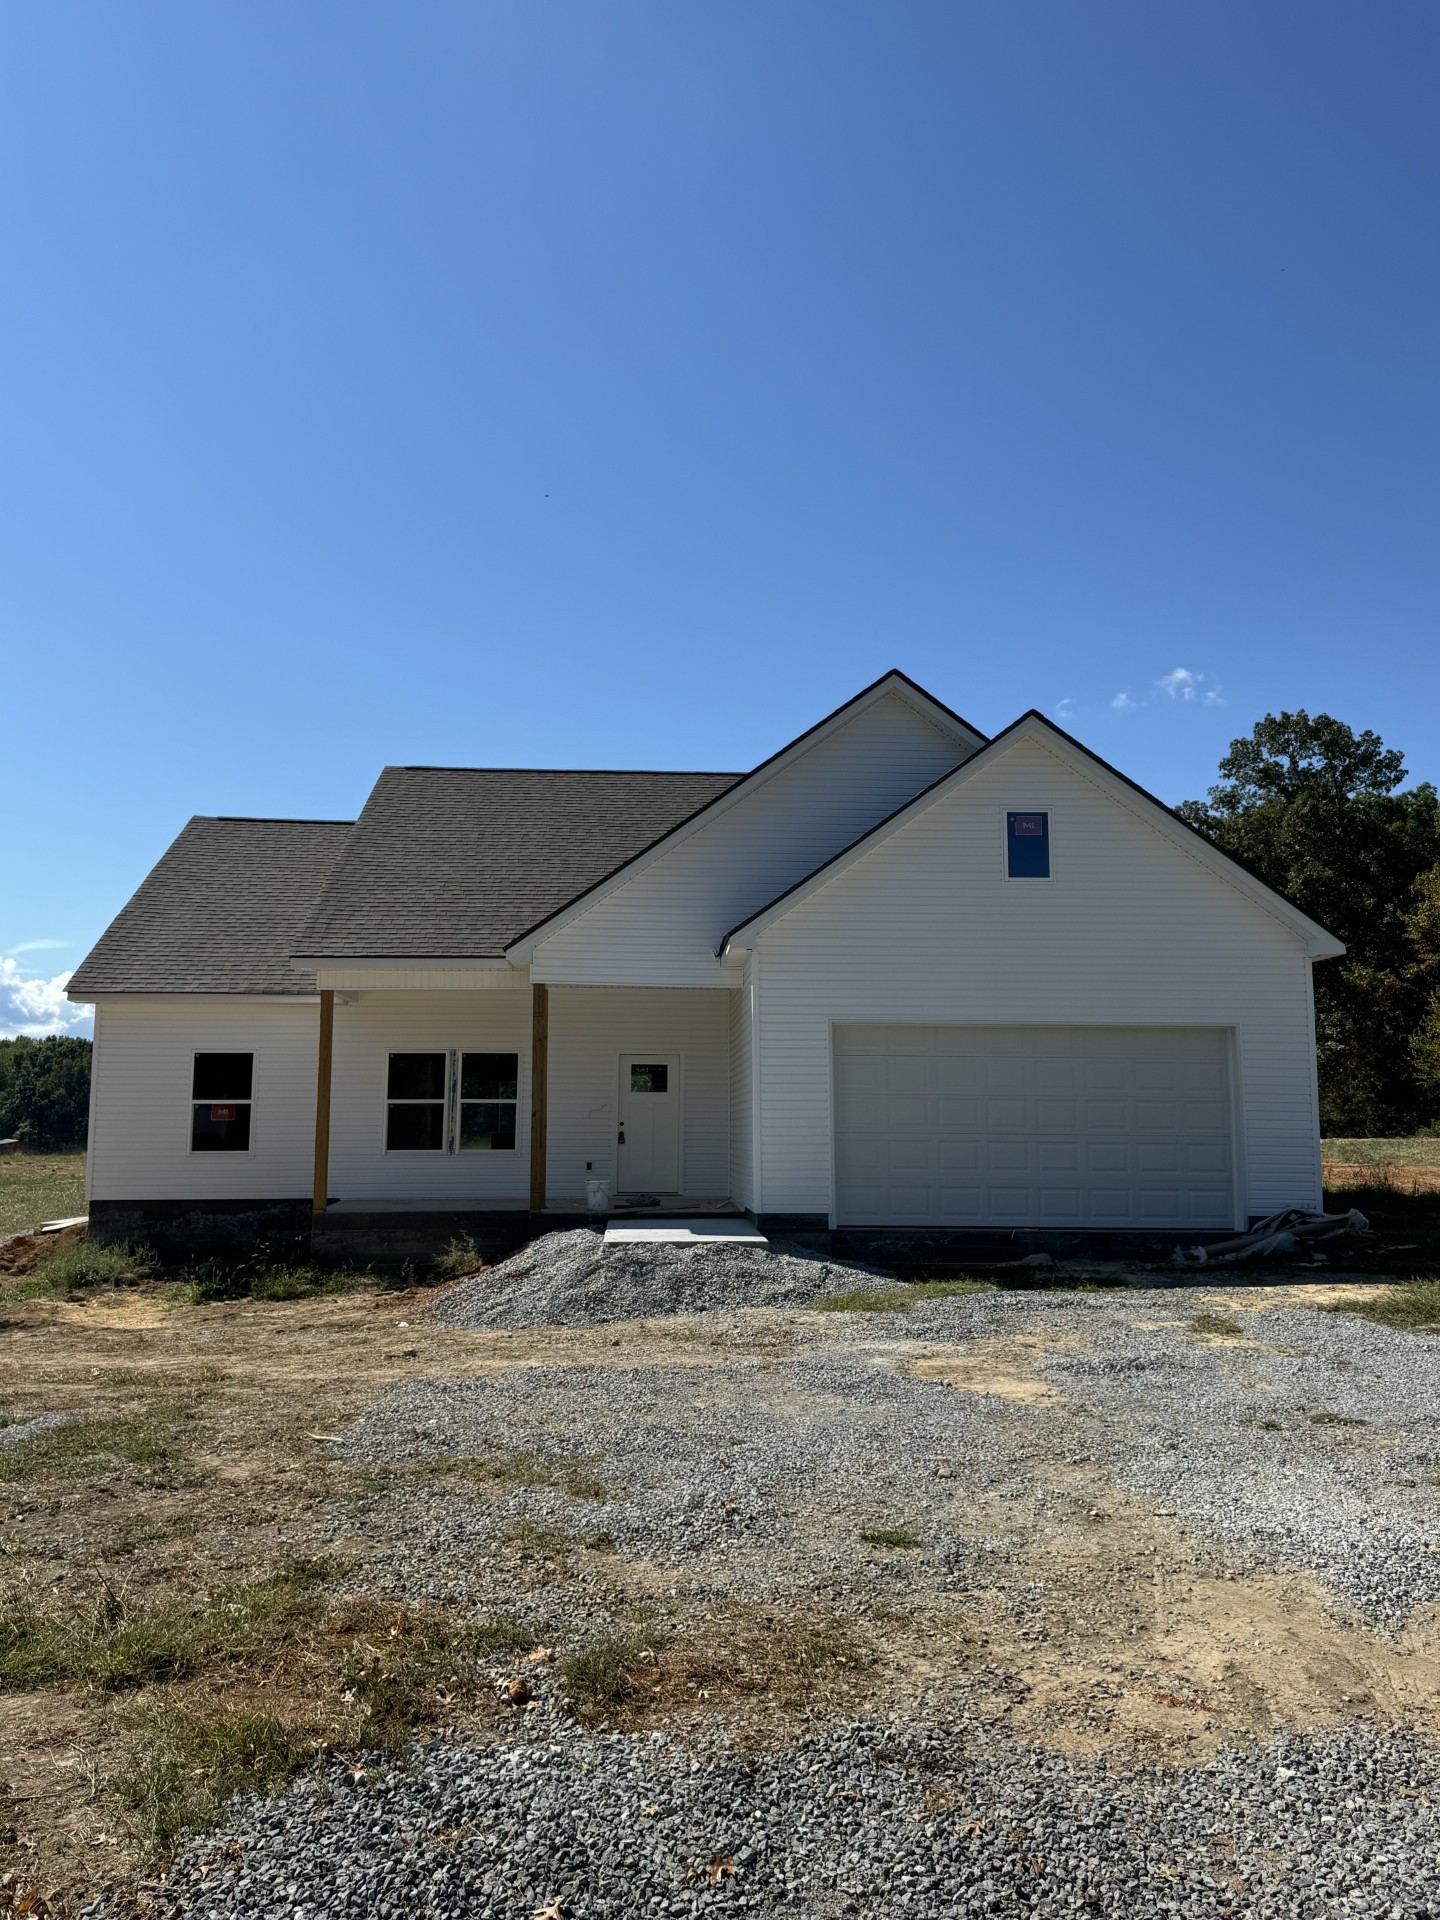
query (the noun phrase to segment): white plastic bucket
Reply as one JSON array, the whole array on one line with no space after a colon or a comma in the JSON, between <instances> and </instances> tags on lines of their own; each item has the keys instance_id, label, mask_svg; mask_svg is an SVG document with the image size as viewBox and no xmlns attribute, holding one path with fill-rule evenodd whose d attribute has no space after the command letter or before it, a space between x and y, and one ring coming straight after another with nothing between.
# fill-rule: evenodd
<instances>
[{"instance_id":1,"label":"white plastic bucket","mask_svg":"<svg viewBox=\"0 0 1440 1920\"><path fill-rule=\"evenodd\" d=\"M611 1192L611 1182L603 1178L593 1178L586 1181L587 1209L592 1214L604 1214L609 1212Z\"/></svg>"}]
</instances>

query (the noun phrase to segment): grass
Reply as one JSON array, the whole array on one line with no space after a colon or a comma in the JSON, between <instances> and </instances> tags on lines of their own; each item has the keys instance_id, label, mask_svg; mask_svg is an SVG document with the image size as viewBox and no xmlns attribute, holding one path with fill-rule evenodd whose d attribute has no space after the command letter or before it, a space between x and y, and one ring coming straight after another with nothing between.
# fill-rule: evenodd
<instances>
[{"instance_id":1,"label":"grass","mask_svg":"<svg viewBox=\"0 0 1440 1920\"><path fill-rule=\"evenodd\" d=\"M144 1855L154 1860L169 1857L189 1830L213 1824L228 1798L241 1790L272 1791L315 1760L316 1742L271 1714L220 1710L206 1711L166 1704L153 1707L137 1722L142 1730L132 1761L118 1785L116 1797L131 1817L130 1823Z\"/></svg>"},{"instance_id":2,"label":"grass","mask_svg":"<svg viewBox=\"0 0 1440 1920\"><path fill-rule=\"evenodd\" d=\"M67 1295L87 1286L128 1284L153 1277L160 1263L151 1248L120 1243L108 1245L81 1240L57 1240L54 1251L46 1253L22 1285L34 1294Z\"/></svg>"},{"instance_id":3,"label":"grass","mask_svg":"<svg viewBox=\"0 0 1440 1920\"><path fill-rule=\"evenodd\" d=\"M558 1670L561 1684L573 1704L585 1714L622 1706L639 1694L644 1684L652 1681L663 1639L652 1631L618 1630L603 1634L572 1652L561 1662Z\"/></svg>"},{"instance_id":4,"label":"grass","mask_svg":"<svg viewBox=\"0 0 1440 1920\"><path fill-rule=\"evenodd\" d=\"M867 1545L880 1548L909 1550L919 1548L923 1543L923 1535L909 1524L896 1527L867 1529L861 1531L860 1538Z\"/></svg>"},{"instance_id":5,"label":"grass","mask_svg":"<svg viewBox=\"0 0 1440 1920\"><path fill-rule=\"evenodd\" d=\"M340 1676L345 1693L359 1704L363 1721L361 1733L365 1745L387 1747L403 1744L417 1728L435 1718L436 1710L488 1683L485 1668L498 1659L527 1651L544 1638L544 1629L509 1615L496 1615L477 1623L459 1624L440 1613L411 1612L387 1621L384 1615L348 1656Z\"/></svg>"},{"instance_id":6,"label":"grass","mask_svg":"<svg viewBox=\"0 0 1440 1920\"><path fill-rule=\"evenodd\" d=\"M875 1290L859 1289L821 1299L815 1303L817 1310L831 1312L905 1312L924 1301L999 1290L993 1282L972 1278L914 1282Z\"/></svg>"},{"instance_id":7,"label":"grass","mask_svg":"<svg viewBox=\"0 0 1440 1920\"><path fill-rule=\"evenodd\" d=\"M1440 1167L1440 1129L1419 1134L1392 1138L1328 1138L1321 1142L1323 1160L1328 1163L1357 1166Z\"/></svg>"},{"instance_id":8,"label":"grass","mask_svg":"<svg viewBox=\"0 0 1440 1920\"><path fill-rule=\"evenodd\" d=\"M1363 1298L1331 1303L1324 1311L1354 1315L1399 1329L1440 1333L1440 1280L1418 1278L1408 1283L1376 1292Z\"/></svg>"},{"instance_id":9,"label":"grass","mask_svg":"<svg viewBox=\"0 0 1440 1920\"><path fill-rule=\"evenodd\" d=\"M1225 1338L1242 1337L1243 1329L1239 1323L1226 1314L1209 1309L1202 1309L1194 1314L1186 1323L1188 1331L1198 1335Z\"/></svg>"},{"instance_id":10,"label":"grass","mask_svg":"<svg viewBox=\"0 0 1440 1920\"><path fill-rule=\"evenodd\" d=\"M182 1400L156 1403L143 1411L79 1418L44 1430L0 1452L0 1485L49 1480L68 1481L92 1480L113 1473L117 1467L137 1469L147 1480L160 1481L173 1477L185 1455L185 1431L194 1409Z\"/></svg>"},{"instance_id":11,"label":"grass","mask_svg":"<svg viewBox=\"0 0 1440 1920\"><path fill-rule=\"evenodd\" d=\"M195 1304L246 1299L281 1302L344 1294L375 1283L370 1272L324 1267L296 1259L287 1252L262 1245L251 1254L238 1258L217 1258L188 1267L178 1276Z\"/></svg>"},{"instance_id":12,"label":"grass","mask_svg":"<svg viewBox=\"0 0 1440 1920\"><path fill-rule=\"evenodd\" d=\"M85 1155L83 1151L57 1154L19 1153L0 1157L0 1237L32 1231L50 1219L83 1215L85 1211Z\"/></svg>"},{"instance_id":13,"label":"grass","mask_svg":"<svg viewBox=\"0 0 1440 1920\"><path fill-rule=\"evenodd\" d=\"M262 1638L272 1643L313 1622L319 1610L317 1591L328 1570L322 1564L299 1562L267 1578L222 1589L200 1602L137 1609L107 1586L95 1596L64 1612L45 1612L23 1597L0 1611L0 1686L21 1691L62 1682L109 1692L137 1688L160 1681L189 1678L218 1658Z\"/></svg>"}]
</instances>

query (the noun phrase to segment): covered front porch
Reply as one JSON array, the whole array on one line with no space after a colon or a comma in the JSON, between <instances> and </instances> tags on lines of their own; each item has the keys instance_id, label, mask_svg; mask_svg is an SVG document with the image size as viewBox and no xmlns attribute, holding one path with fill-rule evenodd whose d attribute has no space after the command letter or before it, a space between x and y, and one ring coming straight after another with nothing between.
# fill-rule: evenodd
<instances>
[{"instance_id":1,"label":"covered front porch","mask_svg":"<svg viewBox=\"0 0 1440 1920\"><path fill-rule=\"evenodd\" d=\"M434 1246L463 1233L480 1245L517 1244L534 1234L594 1218L587 1189L602 1182L602 1216L736 1215L731 1178L731 1085L735 995L727 988L551 987L510 970L454 985L321 985L318 1032L312 1240L318 1250L343 1241Z\"/></svg>"}]
</instances>

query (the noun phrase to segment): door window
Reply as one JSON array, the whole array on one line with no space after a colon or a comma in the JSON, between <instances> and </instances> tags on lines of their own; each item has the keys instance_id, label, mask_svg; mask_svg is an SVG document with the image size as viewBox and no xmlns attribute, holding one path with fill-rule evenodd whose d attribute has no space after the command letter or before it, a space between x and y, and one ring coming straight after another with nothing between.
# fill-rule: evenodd
<instances>
[{"instance_id":1,"label":"door window","mask_svg":"<svg viewBox=\"0 0 1440 1920\"><path fill-rule=\"evenodd\" d=\"M630 1089L632 1093L666 1093L668 1089L668 1063L651 1064L632 1064L630 1071Z\"/></svg>"}]
</instances>

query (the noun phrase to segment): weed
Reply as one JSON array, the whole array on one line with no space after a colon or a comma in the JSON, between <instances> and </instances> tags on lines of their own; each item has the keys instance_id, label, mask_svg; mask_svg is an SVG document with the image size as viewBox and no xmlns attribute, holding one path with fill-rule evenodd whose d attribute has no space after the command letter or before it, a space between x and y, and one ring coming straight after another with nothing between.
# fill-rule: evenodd
<instances>
[{"instance_id":1,"label":"weed","mask_svg":"<svg viewBox=\"0 0 1440 1920\"><path fill-rule=\"evenodd\" d=\"M999 1290L994 1282L972 1278L914 1282L879 1290L859 1289L821 1299L815 1303L817 1310L835 1312L904 1312L924 1301Z\"/></svg>"},{"instance_id":2,"label":"weed","mask_svg":"<svg viewBox=\"0 0 1440 1920\"><path fill-rule=\"evenodd\" d=\"M1370 1424L1362 1418L1345 1416L1328 1410L1321 1410L1309 1415L1311 1424L1320 1425L1334 1425L1351 1427L1364 1426Z\"/></svg>"},{"instance_id":3,"label":"weed","mask_svg":"<svg viewBox=\"0 0 1440 1920\"><path fill-rule=\"evenodd\" d=\"M281 1640L315 1619L319 1609L317 1589L328 1571L322 1563L298 1562L273 1576L224 1589L196 1604L173 1603L147 1610L134 1608L108 1585L92 1598L61 1613L45 1613L23 1598L0 1611L0 1686L25 1690L56 1683L77 1683L112 1692L192 1675L216 1658L258 1639Z\"/></svg>"},{"instance_id":4,"label":"weed","mask_svg":"<svg viewBox=\"0 0 1440 1920\"><path fill-rule=\"evenodd\" d=\"M151 1248L122 1243L100 1244L81 1239L57 1244L53 1252L47 1253L31 1278L30 1285L51 1294L65 1295L88 1286L133 1283L151 1277L158 1268L158 1259Z\"/></svg>"},{"instance_id":5,"label":"weed","mask_svg":"<svg viewBox=\"0 0 1440 1920\"><path fill-rule=\"evenodd\" d=\"M452 1280L478 1271L486 1264L481 1257L472 1238L466 1233L451 1239L444 1250L433 1261L433 1270L436 1276L443 1280Z\"/></svg>"},{"instance_id":6,"label":"weed","mask_svg":"<svg viewBox=\"0 0 1440 1920\"><path fill-rule=\"evenodd\" d=\"M562 1558L567 1550L576 1544L575 1537L559 1526L523 1518L510 1523L500 1530L497 1536L499 1542L515 1547L520 1553L554 1559Z\"/></svg>"},{"instance_id":7,"label":"weed","mask_svg":"<svg viewBox=\"0 0 1440 1920\"><path fill-rule=\"evenodd\" d=\"M860 1538L866 1544L874 1547L892 1549L915 1549L923 1545L923 1535L912 1526L903 1525L898 1527L867 1529L861 1531Z\"/></svg>"},{"instance_id":8,"label":"weed","mask_svg":"<svg viewBox=\"0 0 1440 1920\"><path fill-rule=\"evenodd\" d=\"M1226 1314L1209 1309L1202 1309L1193 1315L1186 1324L1188 1330L1194 1334L1220 1338L1234 1338L1243 1336L1243 1329L1239 1323Z\"/></svg>"},{"instance_id":9,"label":"weed","mask_svg":"<svg viewBox=\"0 0 1440 1920\"><path fill-rule=\"evenodd\" d=\"M349 1293L372 1282L368 1272L329 1268L296 1261L263 1245L252 1254L235 1260L214 1259L186 1269L183 1278L196 1305L248 1298L268 1302L283 1302Z\"/></svg>"},{"instance_id":10,"label":"weed","mask_svg":"<svg viewBox=\"0 0 1440 1920\"><path fill-rule=\"evenodd\" d=\"M1417 1278L1404 1285L1376 1290L1361 1299L1353 1299L1329 1304L1324 1311L1357 1315L1393 1328L1440 1333L1440 1281Z\"/></svg>"},{"instance_id":11,"label":"weed","mask_svg":"<svg viewBox=\"0 0 1440 1920\"><path fill-rule=\"evenodd\" d=\"M167 1703L153 1706L138 1724L144 1729L132 1759L117 1787L117 1799L130 1815L130 1824L144 1856L153 1861L169 1858L187 1832L210 1824L235 1792L273 1790L313 1761L315 1744L271 1715L175 1708Z\"/></svg>"},{"instance_id":12,"label":"weed","mask_svg":"<svg viewBox=\"0 0 1440 1920\"><path fill-rule=\"evenodd\" d=\"M441 1615L413 1613L394 1619L351 1651L341 1675L346 1694L360 1703L364 1717L363 1737L367 1745L397 1745L462 1692L473 1692L487 1681L486 1667L498 1658L534 1648L544 1631L507 1614L459 1627Z\"/></svg>"},{"instance_id":13,"label":"weed","mask_svg":"<svg viewBox=\"0 0 1440 1920\"><path fill-rule=\"evenodd\" d=\"M149 1478L160 1480L175 1473L183 1454L182 1430L192 1411L184 1402L163 1402L141 1413L74 1419L47 1429L0 1453L0 1484L43 1479L80 1480L99 1478L119 1466L135 1468Z\"/></svg>"},{"instance_id":14,"label":"weed","mask_svg":"<svg viewBox=\"0 0 1440 1920\"><path fill-rule=\"evenodd\" d=\"M1258 1422L1258 1430L1269 1432L1283 1432L1282 1422L1272 1419L1265 1419Z\"/></svg>"},{"instance_id":15,"label":"weed","mask_svg":"<svg viewBox=\"0 0 1440 1920\"><path fill-rule=\"evenodd\" d=\"M660 1636L616 1631L604 1634L573 1652L559 1664L559 1677L567 1695L581 1709L590 1713L623 1705L637 1694L647 1668L652 1674L658 1657Z\"/></svg>"}]
</instances>

